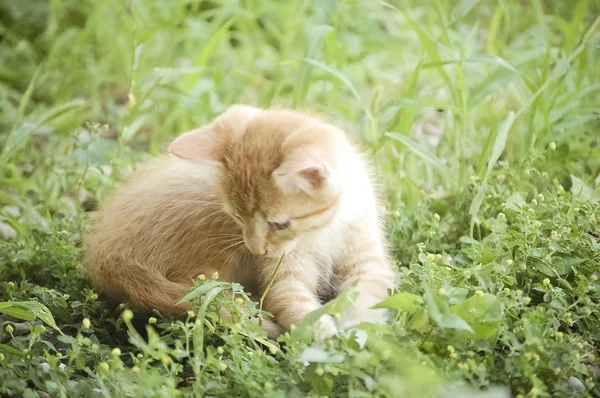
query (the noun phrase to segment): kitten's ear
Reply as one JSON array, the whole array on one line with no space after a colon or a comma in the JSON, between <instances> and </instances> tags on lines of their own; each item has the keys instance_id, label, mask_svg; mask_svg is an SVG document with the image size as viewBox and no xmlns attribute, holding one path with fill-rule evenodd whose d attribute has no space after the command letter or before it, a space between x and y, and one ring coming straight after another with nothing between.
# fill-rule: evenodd
<instances>
[{"instance_id":1,"label":"kitten's ear","mask_svg":"<svg viewBox=\"0 0 600 398\"><path fill-rule=\"evenodd\" d=\"M322 189L328 184L331 173L331 169L327 162L321 160L317 153L307 148L300 148L289 155L280 166L273 172L273 176L277 185L286 193L293 193L301 191L311 195Z\"/></svg>"},{"instance_id":2,"label":"kitten's ear","mask_svg":"<svg viewBox=\"0 0 600 398\"><path fill-rule=\"evenodd\" d=\"M170 145L169 150L175 155L181 158L193 160L215 162L219 161L217 150L217 135L215 129L209 125L183 134L176 138Z\"/></svg>"}]
</instances>

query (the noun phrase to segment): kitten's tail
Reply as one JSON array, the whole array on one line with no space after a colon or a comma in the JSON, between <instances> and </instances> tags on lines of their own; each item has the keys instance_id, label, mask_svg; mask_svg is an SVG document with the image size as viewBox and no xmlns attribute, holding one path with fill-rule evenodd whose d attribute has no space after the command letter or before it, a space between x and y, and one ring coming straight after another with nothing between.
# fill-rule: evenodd
<instances>
[{"instance_id":1,"label":"kitten's tail","mask_svg":"<svg viewBox=\"0 0 600 398\"><path fill-rule=\"evenodd\" d=\"M178 304L181 299L188 293L192 286L191 284L176 283L161 275L156 274L144 280L144 289L134 288L132 292L128 293L130 301L139 308L149 309L158 309L162 314L176 315L180 315L191 308L190 303L184 303ZM263 319L262 326L267 333L269 338L275 339L284 331L281 326L269 319ZM225 319L232 320L231 314L223 307L219 311L219 315ZM259 319L254 317L250 320L257 324Z\"/></svg>"},{"instance_id":2,"label":"kitten's tail","mask_svg":"<svg viewBox=\"0 0 600 398\"><path fill-rule=\"evenodd\" d=\"M157 273L137 276L135 283L130 289L126 291L130 301L138 308L146 310L156 309L164 315L170 315L177 316L181 315L190 309L190 303L178 303L190 290L193 284L189 283L179 283L171 281L162 275Z\"/></svg>"},{"instance_id":3,"label":"kitten's tail","mask_svg":"<svg viewBox=\"0 0 600 398\"><path fill-rule=\"evenodd\" d=\"M189 303L177 304L191 288L192 284L179 283L171 281L158 272L153 272L138 266L135 270L130 267L99 267L94 270L90 269L90 273L97 288L111 301L127 299L138 309L143 311L158 310L164 315L178 316L186 312L190 307Z\"/></svg>"},{"instance_id":4,"label":"kitten's tail","mask_svg":"<svg viewBox=\"0 0 600 398\"><path fill-rule=\"evenodd\" d=\"M114 268L105 273L93 275L93 278L106 294L115 299L123 299L118 292L123 292L128 299L137 309L149 311L156 309L164 315L180 316L192 307L190 303L178 303L190 291L192 284L174 282L157 272L151 272L140 267L136 272L119 273L121 275L114 275ZM281 326L269 319L263 319L262 325L270 339L276 339L284 330ZM224 307L218 312L224 319L231 319L231 315ZM252 322L258 323L258 319L253 317Z\"/></svg>"}]
</instances>

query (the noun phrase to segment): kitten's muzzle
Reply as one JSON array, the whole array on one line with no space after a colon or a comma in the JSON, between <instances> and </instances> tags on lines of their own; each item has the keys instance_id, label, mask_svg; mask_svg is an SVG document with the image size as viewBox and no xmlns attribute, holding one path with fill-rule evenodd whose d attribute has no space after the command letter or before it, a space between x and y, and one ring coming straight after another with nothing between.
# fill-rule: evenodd
<instances>
[{"instance_id":1,"label":"kitten's muzzle","mask_svg":"<svg viewBox=\"0 0 600 398\"><path fill-rule=\"evenodd\" d=\"M244 242L246 246L252 254L261 256L266 255L268 251L267 250L265 246L266 245L262 245L258 242L253 241L249 239L244 236Z\"/></svg>"}]
</instances>

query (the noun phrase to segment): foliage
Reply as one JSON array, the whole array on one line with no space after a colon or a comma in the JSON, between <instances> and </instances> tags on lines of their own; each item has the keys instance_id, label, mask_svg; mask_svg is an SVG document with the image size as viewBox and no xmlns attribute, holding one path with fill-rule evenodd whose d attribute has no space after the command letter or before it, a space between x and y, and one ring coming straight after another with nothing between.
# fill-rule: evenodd
<instances>
[{"instance_id":1,"label":"foliage","mask_svg":"<svg viewBox=\"0 0 600 398\"><path fill-rule=\"evenodd\" d=\"M49 2L25 1L0 3L0 314L0 394L10 396L445 396L507 396L534 397L599 395L600 297L599 83L600 5L597 1L530 1L445 0L329 1L62 0ZM387 196L388 236L401 280L397 294L378 305L392 309L393 319L384 327L365 324L321 344L312 341L310 320L274 343L248 317L262 314L238 285L200 279L191 299L200 303L196 312L180 320L132 313L123 305L114 309L97 296L80 265L82 238L90 225L89 212L145 157L159 153L171 137L204 123L235 102L308 108L325 114L363 140L378 169ZM322 309L335 315L349 301L344 295ZM220 307L226 307L235 319L227 322L217 315Z\"/></svg>"}]
</instances>

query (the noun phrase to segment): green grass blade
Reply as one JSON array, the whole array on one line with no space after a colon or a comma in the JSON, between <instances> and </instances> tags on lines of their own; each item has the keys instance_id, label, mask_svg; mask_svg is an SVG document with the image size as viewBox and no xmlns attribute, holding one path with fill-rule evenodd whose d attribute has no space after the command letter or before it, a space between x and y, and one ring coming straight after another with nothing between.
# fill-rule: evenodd
<instances>
[{"instance_id":1,"label":"green grass blade","mask_svg":"<svg viewBox=\"0 0 600 398\"><path fill-rule=\"evenodd\" d=\"M456 181L448 167L438 158L428 150L410 138L395 132L386 132L384 135L394 140L399 142L409 149L411 153L412 153L432 167L437 171L442 178L444 182L448 182L452 185L456 183Z\"/></svg>"},{"instance_id":2,"label":"green grass blade","mask_svg":"<svg viewBox=\"0 0 600 398\"><path fill-rule=\"evenodd\" d=\"M488 161L487 170L479 190L472 202L469 209L470 221L470 233L472 239L475 222L487 190L487 181L493 169L505 148L508 135L516 118L516 114L511 111L505 120L500 126L497 133L492 150L492 153Z\"/></svg>"},{"instance_id":3,"label":"green grass blade","mask_svg":"<svg viewBox=\"0 0 600 398\"><path fill-rule=\"evenodd\" d=\"M66 114L82 108L85 103L79 100L75 100L64 104L56 106L38 117L25 121L18 127L9 134L5 142L0 155L0 164L7 162L21 150L26 144L31 135L39 128L43 125L50 122L55 119Z\"/></svg>"}]
</instances>

